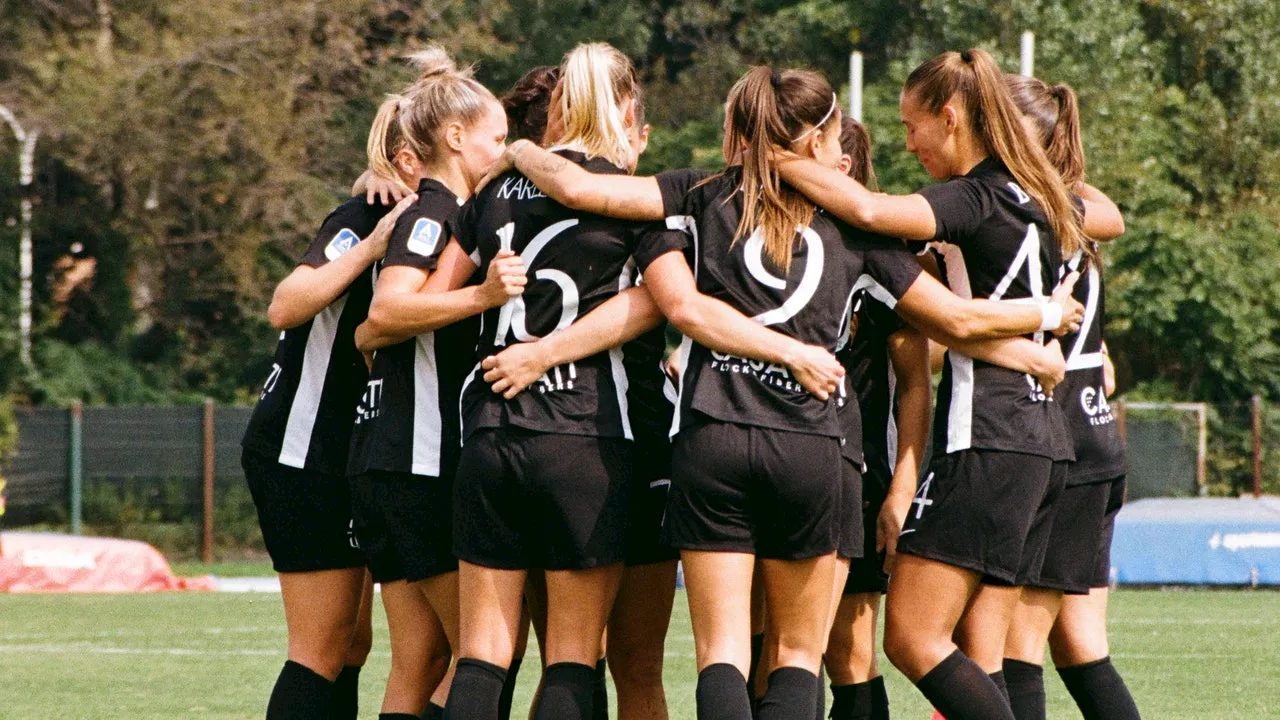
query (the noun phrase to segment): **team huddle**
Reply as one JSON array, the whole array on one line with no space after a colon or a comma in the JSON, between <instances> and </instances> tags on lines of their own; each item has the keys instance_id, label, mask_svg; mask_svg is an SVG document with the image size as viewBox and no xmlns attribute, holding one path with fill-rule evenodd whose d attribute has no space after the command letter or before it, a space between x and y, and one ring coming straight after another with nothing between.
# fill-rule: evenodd
<instances>
[{"instance_id":1,"label":"team huddle","mask_svg":"<svg viewBox=\"0 0 1280 720\"><path fill-rule=\"evenodd\" d=\"M358 675L370 648L371 581L379 584L390 631L391 669L379 718L506 719L532 625L542 671L532 719L607 718L606 673L612 673L621 720L668 718L661 670L680 562L693 626L699 720L805 719L827 716L825 674L836 720L890 717L874 641L884 599L884 653L948 720L1044 719L1044 647L1086 720L1140 717L1108 655L1105 623L1112 525L1124 495L1124 451L1108 404L1099 244L1125 231L1118 208L1087 182L1073 91L1002 72L984 51L945 52L912 71L900 95L908 148L938 183L906 196L877 193L867 130L842 114L836 92L819 72L753 67L730 88L724 106L723 169L633 174L648 141L643 90L629 59L600 43L575 47L558 67L534 68L500 99L436 48L415 56L419 79L382 103L368 136L368 169L276 292L267 316L281 334L273 366L244 440L243 464L284 599L290 651L268 703L267 718L356 718ZM942 371L935 409L930 366Z\"/></svg>"}]
</instances>

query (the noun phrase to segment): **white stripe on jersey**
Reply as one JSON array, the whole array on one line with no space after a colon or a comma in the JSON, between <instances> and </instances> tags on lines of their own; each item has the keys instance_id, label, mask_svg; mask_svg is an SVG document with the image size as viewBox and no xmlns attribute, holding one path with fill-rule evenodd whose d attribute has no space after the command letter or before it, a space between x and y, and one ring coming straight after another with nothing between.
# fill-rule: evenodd
<instances>
[{"instance_id":1,"label":"white stripe on jersey","mask_svg":"<svg viewBox=\"0 0 1280 720\"><path fill-rule=\"evenodd\" d=\"M434 347L434 332L428 332L415 338L414 381L414 409L411 472L416 475L438 477L440 473L442 435L443 429L439 398L439 380Z\"/></svg>"},{"instance_id":2,"label":"white stripe on jersey","mask_svg":"<svg viewBox=\"0 0 1280 720\"><path fill-rule=\"evenodd\" d=\"M460 438L465 438L466 434L463 409L463 399L470 384L480 375L482 367L478 362L471 372L469 372L462 385L459 397L460 398L458 410L459 416L459 427L463 429L460 434ZM464 444L460 439L460 445Z\"/></svg>"},{"instance_id":3,"label":"white stripe on jersey","mask_svg":"<svg viewBox=\"0 0 1280 720\"><path fill-rule=\"evenodd\" d=\"M283 465L300 469L305 467L319 408L338 327L348 297L344 295L316 315L309 331L296 393L289 412L278 462Z\"/></svg>"},{"instance_id":4,"label":"white stripe on jersey","mask_svg":"<svg viewBox=\"0 0 1280 720\"><path fill-rule=\"evenodd\" d=\"M629 381L623 361L623 351L621 346L609 349L609 357L623 431L624 439L634 440L629 415L629 406L627 396ZM621 270L618 283L619 293L634 286L636 268L634 259L629 258Z\"/></svg>"},{"instance_id":5,"label":"white stripe on jersey","mask_svg":"<svg viewBox=\"0 0 1280 720\"><path fill-rule=\"evenodd\" d=\"M973 359L948 348L947 355L951 370L950 404L947 422L947 453L970 448L972 443L973 397L974 393ZM947 276L947 283L951 292L964 299L972 299L972 290L963 255L957 246L938 242L934 247L942 254Z\"/></svg>"},{"instance_id":6,"label":"white stripe on jersey","mask_svg":"<svg viewBox=\"0 0 1280 720\"><path fill-rule=\"evenodd\" d=\"M679 379L674 406L672 425L668 437L675 437L680 431L681 420L682 400L688 378L688 369L692 343L692 339L684 335L678 350L677 375Z\"/></svg>"},{"instance_id":7,"label":"white stripe on jersey","mask_svg":"<svg viewBox=\"0 0 1280 720\"><path fill-rule=\"evenodd\" d=\"M895 370L892 365L892 359L890 355L890 361L887 365L886 379L889 399L886 433L887 463L891 473L896 471L896 464L898 448L898 432L895 407L897 378ZM884 352L889 355L887 347Z\"/></svg>"},{"instance_id":8,"label":"white stripe on jersey","mask_svg":"<svg viewBox=\"0 0 1280 720\"><path fill-rule=\"evenodd\" d=\"M696 282L698 275L699 255L698 251L699 239L696 221L693 216L683 215L685 216L670 216L666 217L665 224L668 230L679 230L687 233L691 236L693 244L693 253L694 263L692 271Z\"/></svg>"}]
</instances>

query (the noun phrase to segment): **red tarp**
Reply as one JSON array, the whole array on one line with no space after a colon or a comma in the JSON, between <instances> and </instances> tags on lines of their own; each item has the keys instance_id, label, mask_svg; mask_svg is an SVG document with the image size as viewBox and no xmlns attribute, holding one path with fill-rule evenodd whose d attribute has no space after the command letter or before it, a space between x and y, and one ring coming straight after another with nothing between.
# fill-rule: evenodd
<instances>
[{"instance_id":1,"label":"red tarp","mask_svg":"<svg viewBox=\"0 0 1280 720\"><path fill-rule=\"evenodd\" d=\"M145 542L41 533L7 532L0 534L0 592L21 593L60 592L147 592L185 590L217 590L216 582L212 577L182 578L174 575L163 555Z\"/></svg>"}]
</instances>

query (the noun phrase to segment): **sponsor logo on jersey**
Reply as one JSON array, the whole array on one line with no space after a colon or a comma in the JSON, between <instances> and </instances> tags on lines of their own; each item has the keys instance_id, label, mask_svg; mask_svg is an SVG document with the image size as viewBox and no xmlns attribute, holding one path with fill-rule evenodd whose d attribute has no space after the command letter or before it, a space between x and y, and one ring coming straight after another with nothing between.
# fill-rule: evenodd
<instances>
[{"instance_id":1,"label":"sponsor logo on jersey","mask_svg":"<svg viewBox=\"0 0 1280 720\"><path fill-rule=\"evenodd\" d=\"M1095 426L1104 426L1115 421L1104 391L1100 388L1086 387L1080 392L1080 405L1087 417L1090 425Z\"/></svg>"},{"instance_id":2,"label":"sponsor logo on jersey","mask_svg":"<svg viewBox=\"0 0 1280 720\"><path fill-rule=\"evenodd\" d=\"M407 249L412 252L424 256L430 256L434 253L442 234L442 226L434 220L429 218L420 218L414 224L407 243Z\"/></svg>"},{"instance_id":3,"label":"sponsor logo on jersey","mask_svg":"<svg viewBox=\"0 0 1280 720\"><path fill-rule=\"evenodd\" d=\"M324 252L326 258L330 261L336 260L360 242L359 236L352 230L348 228L342 228L327 245Z\"/></svg>"},{"instance_id":4,"label":"sponsor logo on jersey","mask_svg":"<svg viewBox=\"0 0 1280 720\"><path fill-rule=\"evenodd\" d=\"M378 417L380 413L380 402L382 393L383 379L377 379L368 381L365 393L363 394L357 407L355 423L358 425L372 420Z\"/></svg>"},{"instance_id":5,"label":"sponsor logo on jersey","mask_svg":"<svg viewBox=\"0 0 1280 720\"><path fill-rule=\"evenodd\" d=\"M784 366L712 351L711 369L725 373L750 375L770 387L790 392L807 392L793 377L788 368Z\"/></svg>"}]
</instances>

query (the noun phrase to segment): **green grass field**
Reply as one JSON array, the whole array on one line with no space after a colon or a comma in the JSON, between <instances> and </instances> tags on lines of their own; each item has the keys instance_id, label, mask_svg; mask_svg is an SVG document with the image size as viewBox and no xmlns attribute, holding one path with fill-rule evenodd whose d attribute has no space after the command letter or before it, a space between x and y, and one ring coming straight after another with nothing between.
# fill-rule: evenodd
<instances>
[{"instance_id":1,"label":"green grass field","mask_svg":"<svg viewBox=\"0 0 1280 720\"><path fill-rule=\"evenodd\" d=\"M260 718L284 652L285 633L278 595L221 593L112 596L0 596L0 718L126 718L137 720L182 717L217 718ZM1148 720L1280 717L1280 594L1270 592L1122 591L1113 600L1112 640L1114 657ZM695 718L692 638L684 598L679 596L667 646L666 684L673 718ZM375 718L388 662L385 621L379 607L375 613L375 648L362 679L362 717ZM930 711L916 691L891 669L888 674L894 717L927 720ZM1079 718L1055 674L1047 676L1050 718ZM526 711L536 676L523 671L516 699L517 717Z\"/></svg>"}]
</instances>

